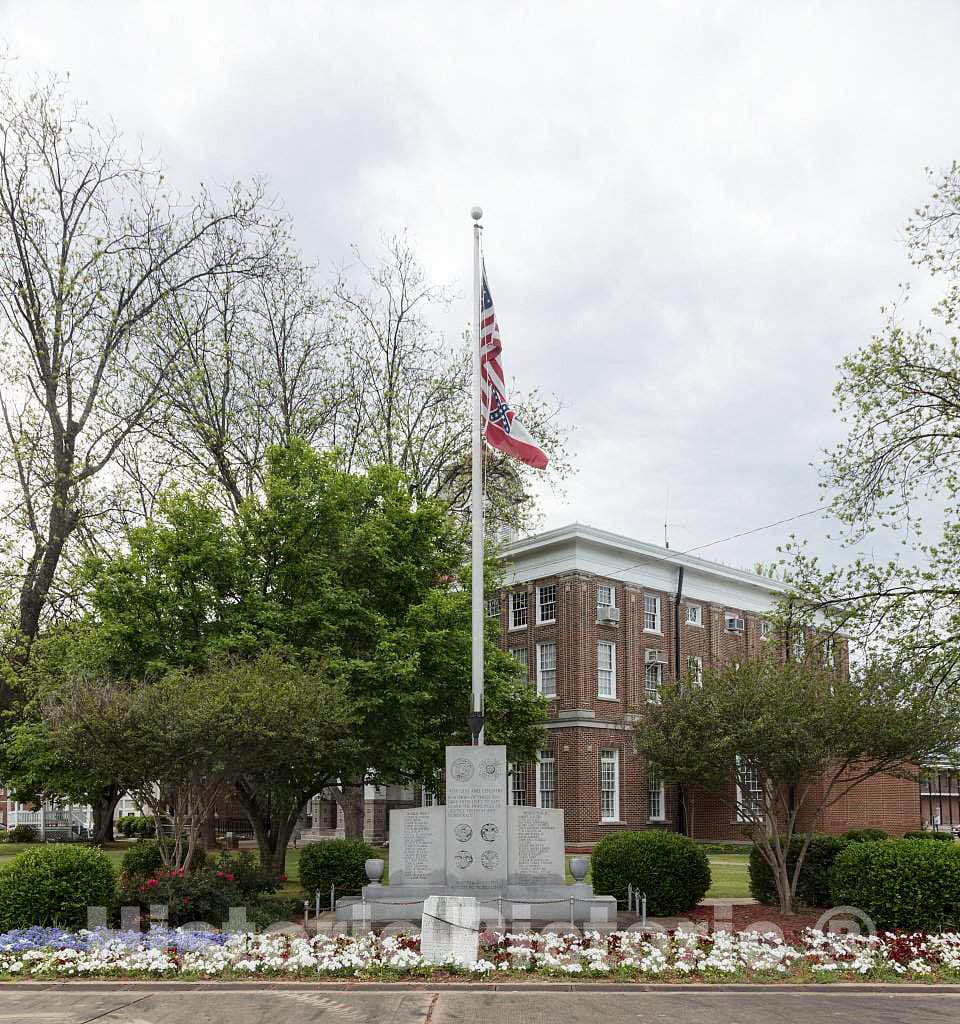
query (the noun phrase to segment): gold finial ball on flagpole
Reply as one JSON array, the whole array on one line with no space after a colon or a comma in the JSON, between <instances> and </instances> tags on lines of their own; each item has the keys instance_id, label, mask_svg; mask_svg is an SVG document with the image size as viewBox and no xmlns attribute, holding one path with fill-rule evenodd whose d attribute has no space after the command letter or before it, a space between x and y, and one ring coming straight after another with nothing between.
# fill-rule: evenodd
<instances>
[{"instance_id":1,"label":"gold finial ball on flagpole","mask_svg":"<svg viewBox=\"0 0 960 1024\"><path fill-rule=\"evenodd\" d=\"M471 216L475 221L479 221L483 215L483 209L479 206L474 206L471 210Z\"/></svg>"}]
</instances>

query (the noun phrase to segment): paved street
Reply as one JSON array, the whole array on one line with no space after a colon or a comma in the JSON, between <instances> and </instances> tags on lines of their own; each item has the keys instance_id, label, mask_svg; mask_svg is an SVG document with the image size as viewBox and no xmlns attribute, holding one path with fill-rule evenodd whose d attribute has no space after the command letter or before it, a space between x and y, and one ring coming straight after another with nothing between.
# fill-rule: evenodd
<instances>
[{"instance_id":1,"label":"paved street","mask_svg":"<svg viewBox=\"0 0 960 1024\"><path fill-rule=\"evenodd\" d=\"M805 1024L813 1019L832 1024L911 1021L922 1017L927 1022L960 1021L960 993L914 992L890 989L880 993L833 989L797 992L707 990L611 992L555 989L547 992L367 990L221 989L187 990L131 988L93 991L68 985L52 990L11 988L0 991L0 1024L167 1024L229 1022L241 1024L321 1022L331 1024L465 1024L496 1019L529 1024L589 1024L602 1018L605 1022L690 1022L719 1024L767 1024L771 1021Z\"/></svg>"}]
</instances>

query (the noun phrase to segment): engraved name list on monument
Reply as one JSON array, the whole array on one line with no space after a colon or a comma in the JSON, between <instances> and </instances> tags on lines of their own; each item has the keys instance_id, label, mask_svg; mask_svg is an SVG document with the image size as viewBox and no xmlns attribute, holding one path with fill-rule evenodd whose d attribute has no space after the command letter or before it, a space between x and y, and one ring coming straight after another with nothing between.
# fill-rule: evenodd
<instances>
[{"instance_id":1,"label":"engraved name list on monument","mask_svg":"<svg viewBox=\"0 0 960 1024\"><path fill-rule=\"evenodd\" d=\"M486 890L500 888L506 884L507 866L506 748L502 746L449 746L446 752L446 857L448 885L467 890Z\"/></svg>"},{"instance_id":2,"label":"engraved name list on monument","mask_svg":"<svg viewBox=\"0 0 960 1024\"><path fill-rule=\"evenodd\" d=\"M390 813L391 870L391 883L395 885L445 885L446 871L444 849L444 827L445 815L443 807L436 806L429 808L393 809Z\"/></svg>"},{"instance_id":3,"label":"engraved name list on monument","mask_svg":"<svg viewBox=\"0 0 960 1024\"><path fill-rule=\"evenodd\" d=\"M509 811L509 881L511 885L524 885L565 884L564 833L564 814L562 810L519 806L510 806Z\"/></svg>"}]
</instances>

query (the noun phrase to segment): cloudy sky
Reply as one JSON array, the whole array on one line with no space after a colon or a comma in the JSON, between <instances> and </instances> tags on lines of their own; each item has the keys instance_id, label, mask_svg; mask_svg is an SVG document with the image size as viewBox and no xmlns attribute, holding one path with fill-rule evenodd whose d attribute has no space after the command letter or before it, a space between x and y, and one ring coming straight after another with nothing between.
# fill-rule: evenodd
<instances>
[{"instance_id":1,"label":"cloudy sky","mask_svg":"<svg viewBox=\"0 0 960 1024\"><path fill-rule=\"evenodd\" d=\"M74 92L162 157L181 184L263 175L285 202L306 256L332 268L354 242L373 253L382 233L408 228L432 279L459 288L462 299L442 325L453 340L470 315L470 206L485 207L486 254L510 376L557 394L565 402L577 473L562 495L544 494L545 526L578 520L660 544L666 512L672 548L686 549L807 511L821 501L813 461L839 434L831 398L836 363L880 326L879 308L911 274L900 239L904 220L930 191L923 172L959 158L960 91L955 87L960 5L950 2L749 3L466 3L179 2L0 0L0 41L16 61L16 73L69 72ZM825 547L824 526L810 518L706 549L703 555L743 566L774 557L774 546L797 528Z\"/></svg>"}]
</instances>

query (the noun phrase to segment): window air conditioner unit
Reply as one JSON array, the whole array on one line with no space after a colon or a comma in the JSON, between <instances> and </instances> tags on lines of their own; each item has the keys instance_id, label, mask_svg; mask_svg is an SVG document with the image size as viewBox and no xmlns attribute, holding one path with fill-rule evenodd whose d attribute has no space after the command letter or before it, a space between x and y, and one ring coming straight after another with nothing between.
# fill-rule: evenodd
<instances>
[{"instance_id":1,"label":"window air conditioner unit","mask_svg":"<svg viewBox=\"0 0 960 1024\"><path fill-rule=\"evenodd\" d=\"M743 618L736 616L728 615L726 618L726 630L734 632L743 632L745 628L745 623Z\"/></svg>"},{"instance_id":2,"label":"window air conditioner unit","mask_svg":"<svg viewBox=\"0 0 960 1024\"><path fill-rule=\"evenodd\" d=\"M665 664L666 660L665 653L661 650L647 649L645 656L645 660L647 664Z\"/></svg>"},{"instance_id":3,"label":"window air conditioner unit","mask_svg":"<svg viewBox=\"0 0 960 1024\"><path fill-rule=\"evenodd\" d=\"M597 609L597 622L608 624L619 624L620 620L620 608L613 606L599 606Z\"/></svg>"}]
</instances>

